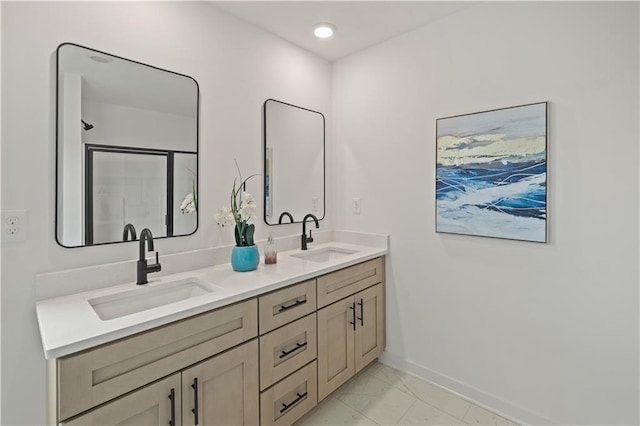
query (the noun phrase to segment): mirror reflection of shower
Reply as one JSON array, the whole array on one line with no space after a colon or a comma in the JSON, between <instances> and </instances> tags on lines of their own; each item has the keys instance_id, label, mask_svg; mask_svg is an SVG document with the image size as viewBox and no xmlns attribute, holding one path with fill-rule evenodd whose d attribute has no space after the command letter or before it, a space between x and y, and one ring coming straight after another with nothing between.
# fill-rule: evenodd
<instances>
[{"instance_id":1,"label":"mirror reflection of shower","mask_svg":"<svg viewBox=\"0 0 640 426\"><path fill-rule=\"evenodd\" d=\"M94 125L86 122L83 120L81 120L83 127L85 131L88 131L94 128Z\"/></svg>"},{"instance_id":2,"label":"mirror reflection of shower","mask_svg":"<svg viewBox=\"0 0 640 426\"><path fill-rule=\"evenodd\" d=\"M57 48L56 97L57 104L56 143L57 154L56 218L56 241L64 247L77 247L89 245L122 242L124 227L129 223L137 229L149 228L156 238L193 234L198 227L198 211L182 215L180 207L186 195L197 191L199 94L197 82L190 77L70 43L64 43ZM127 240L133 240L128 230Z\"/></svg>"}]
</instances>

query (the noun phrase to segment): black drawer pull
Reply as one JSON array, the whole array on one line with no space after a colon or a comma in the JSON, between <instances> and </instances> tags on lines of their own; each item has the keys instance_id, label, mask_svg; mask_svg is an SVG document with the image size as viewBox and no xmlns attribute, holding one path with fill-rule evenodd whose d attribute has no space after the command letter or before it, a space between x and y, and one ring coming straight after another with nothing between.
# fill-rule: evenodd
<instances>
[{"instance_id":1,"label":"black drawer pull","mask_svg":"<svg viewBox=\"0 0 640 426\"><path fill-rule=\"evenodd\" d=\"M361 326L364 326L364 322L363 320L364 316L363 307L363 300L361 297L360 302L358 302L358 304L360 307L360 316L358 319L360 320Z\"/></svg>"},{"instance_id":2,"label":"black drawer pull","mask_svg":"<svg viewBox=\"0 0 640 426\"><path fill-rule=\"evenodd\" d=\"M288 410L288 409L292 407L302 400L307 397L308 393L309 392L304 392L303 394L297 393L297 397L295 400L288 404L282 403L283 407L280 411L281 414Z\"/></svg>"},{"instance_id":3,"label":"black drawer pull","mask_svg":"<svg viewBox=\"0 0 640 426\"><path fill-rule=\"evenodd\" d=\"M302 348L306 347L307 346L307 342L303 342L305 343L296 343L296 347L288 351L282 351L281 355L278 357L281 359L297 351Z\"/></svg>"},{"instance_id":4,"label":"black drawer pull","mask_svg":"<svg viewBox=\"0 0 640 426\"><path fill-rule=\"evenodd\" d=\"M193 407L192 412L194 415L194 425L198 425L199 422L198 417L198 382L197 378L194 378L193 384L191 386L194 390L194 409Z\"/></svg>"},{"instance_id":5,"label":"black drawer pull","mask_svg":"<svg viewBox=\"0 0 640 426\"><path fill-rule=\"evenodd\" d=\"M171 426L177 426L175 422L175 391L173 387L170 392L169 398L171 402L171 418L169 424Z\"/></svg>"},{"instance_id":6,"label":"black drawer pull","mask_svg":"<svg viewBox=\"0 0 640 426\"><path fill-rule=\"evenodd\" d=\"M278 311L278 313L282 313L283 312L294 308L298 306L306 303L308 301L305 299L303 300L297 300L293 303L290 305L284 306L286 305L281 305L281 306Z\"/></svg>"},{"instance_id":7,"label":"black drawer pull","mask_svg":"<svg viewBox=\"0 0 640 426\"><path fill-rule=\"evenodd\" d=\"M356 318L355 305L355 301L354 303L353 301L352 306L348 307L353 311L353 322L350 322L348 323L353 325L353 329L355 332L356 328Z\"/></svg>"}]
</instances>

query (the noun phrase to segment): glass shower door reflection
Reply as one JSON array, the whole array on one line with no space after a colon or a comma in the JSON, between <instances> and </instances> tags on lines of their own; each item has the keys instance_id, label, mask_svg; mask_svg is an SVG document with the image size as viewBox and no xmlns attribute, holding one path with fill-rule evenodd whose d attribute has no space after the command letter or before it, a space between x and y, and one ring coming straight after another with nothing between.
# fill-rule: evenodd
<instances>
[{"instance_id":1,"label":"glass shower door reflection","mask_svg":"<svg viewBox=\"0 0 640 426\"><path fill-rule=\"evenodd\" d=\"M95 244L122 241L124 225L133 224L138 235L142 229L149 228L155 237L167 236L166 218L167 204L167 155L156 153L99 151L93 151L91 196L92 206L87 215L87 240L91 239L90 243Z\"/></svg>"}]
</instances>

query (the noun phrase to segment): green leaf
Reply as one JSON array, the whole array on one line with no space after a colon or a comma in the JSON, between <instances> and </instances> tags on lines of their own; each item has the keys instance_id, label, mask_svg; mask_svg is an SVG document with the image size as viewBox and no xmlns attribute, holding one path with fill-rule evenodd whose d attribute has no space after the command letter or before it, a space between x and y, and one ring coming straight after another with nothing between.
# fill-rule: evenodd
<instances>
[{"instance_id":1,"label":"green leaf","mask_svg":"<svg viewBox=\"0 0 640 426\"><path fill-rule=\"evenodd\" d=\"M245 239L246 245L250 246L254 245L254 239L255 225L251 224L245 227Z\"/></svg>"},{"instance_id":2,"label":"green leaf","mask_svg":"<svg viewBox=\"0 0 640 426\"><path fill-rule=\"evenodd\" d=\"M197 194L195 186L195 180L192 180L192 191L194 203L194 206L197 212L198 209L197 196Z\"/></svg>"},{"instance_id":3,"label":"green leaf","mask_svg":"<svg viewBox=\"0 0 640 426\"><path fill-rule=\"evenodd\" d=\"M242 238L241 238L239 226L236 225L234 228L235 232L234 231L236 243L237 246L242 246Z\"/></svg>"}]
</instances>

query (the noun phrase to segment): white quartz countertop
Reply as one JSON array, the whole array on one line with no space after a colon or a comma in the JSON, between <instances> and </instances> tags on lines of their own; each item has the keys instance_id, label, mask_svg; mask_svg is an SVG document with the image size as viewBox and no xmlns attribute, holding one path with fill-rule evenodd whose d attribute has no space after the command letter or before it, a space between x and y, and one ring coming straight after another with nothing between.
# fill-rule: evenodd
<instances>
[{"instance_id":1,"label":"white quartz countertop","mask_svg":"<svg viewBox=\"0 0 640 426\"><path fill-rule=\"evenodd\" d=\"M387 254L389 247L359 245L342 242L331 242L322 244L314 244L307 253L332 247L356 252L335 259L319 262L291 256L302 253L299 249L278 253L278 264L265 265L262 257L257 270L249 272L233 272L230 263L157 277L149 273L149 283L140 287L134 282L38 301L36 305L38 320L45 357L51 360L137 333L243 300L352 265ZM186 279L195 279L213 286L213 292L108 320L102 320L90 304L90 300L142 288L148 288Z\"/></svg>"}]
</instances>

